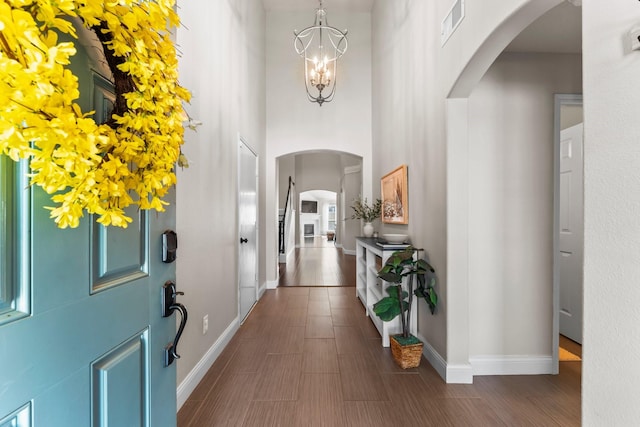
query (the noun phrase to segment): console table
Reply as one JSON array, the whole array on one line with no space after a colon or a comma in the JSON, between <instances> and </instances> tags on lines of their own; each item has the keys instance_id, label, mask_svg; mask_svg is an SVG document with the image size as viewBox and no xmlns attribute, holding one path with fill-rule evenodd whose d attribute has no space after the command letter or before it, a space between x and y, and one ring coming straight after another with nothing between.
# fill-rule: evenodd
<instances>
[{"instance_id":1,"label":"console table","mask_svg":"<svg viewBox=\"0 0 640 427\"><path fill-rule=\"evenodd\" d=\"M390 347L389 335L401 333L401 322L399 316L389 322L382 321L373 311L373 305L387 295L386 288L391 284L377 277L378 272L393 252L404 249L407 245L381 245L377 238L356 237L356 295L365 307L365 311L381 335L383 347ZM417 298L413 298L410 324L410 333L415 334L417 330Z\"/></svg>"}]
</instances>

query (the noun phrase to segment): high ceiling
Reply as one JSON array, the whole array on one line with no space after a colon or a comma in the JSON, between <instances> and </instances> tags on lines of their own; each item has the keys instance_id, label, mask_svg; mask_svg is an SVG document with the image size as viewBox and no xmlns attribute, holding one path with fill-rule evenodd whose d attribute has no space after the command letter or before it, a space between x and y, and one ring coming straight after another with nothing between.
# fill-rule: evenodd
<instances>
[{"instance_id":1,"label":"high ceiling","mask_svg":"<svg viewBox=\"0 0 640 427\"><path fill-rule=\"evenodd\" d=\"M507 47L506 51L518 52L580 53L582 41L581 26L581 7L577 7L570 3L582 4L576 0L570 0L571 2L565 2L550 11L526 29ZM319 0L263 0L264 9L278 11L308 11L311 17L319 4ZM323 0L323 4L329 13L335 11L367 12L372 10L374 0Z\"/></svg>"},{"instance_id":2,"label":"high ceiling","mask_svg":"<svg viewBox=\"0 0 640 427\"><path fill-rule=\"evenodd\" d=\"M532 53L536 52L553 53L581 53L582 49L582 33L581 28L582 22L581 7L576 7L566 1L551 10L533 23L514 39L510 45L506 48L506 51L515 52L527 52Z\"/></svg>"},{"instance_id":3,"label":"high ceiling","mask_svg":"<svg viewBox=\"0 0 640 427\"><path fill-rule=\"evenodd\" d=\"M308 11L312 14L319 5L319 0L263 0L263 3L266 10L293 11ZM367 12L371 11L374 0L323 0L323 5L327 12L336 11Z\"/></svg>"}]
</instances>

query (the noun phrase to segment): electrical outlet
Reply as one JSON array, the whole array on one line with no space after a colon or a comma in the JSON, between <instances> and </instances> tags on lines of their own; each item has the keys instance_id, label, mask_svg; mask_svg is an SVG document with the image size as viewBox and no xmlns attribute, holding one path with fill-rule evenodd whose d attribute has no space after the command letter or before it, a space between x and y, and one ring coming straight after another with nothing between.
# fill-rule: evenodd
<instances>
[{"instance_id":1,"label":"electrical outlet","mask_svg":"<svg viewBox=\"0 0 640 427\"><path fill-rule=\"evenodd\" d=\"M207 333L208 329L208 315L206 315L203 317L202 326L202 331L203 335Z\"/></svg>"}]
</instances>

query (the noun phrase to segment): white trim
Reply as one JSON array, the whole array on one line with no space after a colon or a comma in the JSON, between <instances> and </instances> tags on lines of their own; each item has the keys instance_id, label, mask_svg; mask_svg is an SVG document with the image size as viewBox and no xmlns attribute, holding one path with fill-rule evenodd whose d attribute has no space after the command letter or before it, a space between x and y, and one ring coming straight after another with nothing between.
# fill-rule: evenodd
<instances>
[{"instance_id":1,"label":"white trim","mask_svg":"<svg viewBox=\"0 0 640 427\"><path fill-rule=\"evenodd\" d=\"M268 288L266 283L261 285L260 284L258 291L258 301L260 300Z\"/></svg>"},{"instance_id":2,"label":"white trim","mask_svg":"<svg viewBox=\"0 0 640 427\"><path fill-rule=\"evenodd\" d=\"M423 355L429 362L442 378L446 380L446 362L438 352L429 344L427 340L418 333L416 333L416 337L420 339L423 343Z\"/></svg>"},{"instance_id":3,"label":"white trim","mask_svg":"<svg viewBox=\"0 0 640 427\"><path fill-rule=\"evenodd\" d=\"M457 365L447 364L446 384L473 384L473 375L472 366L469 364L455 364Z\"/></svg>"},{"instance_id":4,"label":"white trim","mask_svg":"<svg viewBox=\"0 0 640 427\"><path fill-rule=\"evenodd\" d=\"M496 355L494 356L475 356L470 359L471 365L473 369L473 375L533 375L552 374L554 365L552 356L520 356Z\"/></svg>"},{"instance_id":5,"label":"white trim","mask_svg":"<svg viewBox=\"0 0 640 427\"><path fill-rule=\"evenodd\" d=\"M350 174L357 173L361 172L362 168L360 165L356 165L354 166L348 166L344 168L344 174Z\"/></svg>"},{"instance_id":6,"label":"white trim","mask_svg":"<svg viewBox=\"0 0 640 427\"><path fill-rule=\"evenodd\" d=\"M343 253L343 254L347 255L351 255L355 256L356 255L356 251L354 250L342 249Z\"/></svg>"},{"instance_id":7,"label":"white trim","mask_svg":"<svg viewBox=\"0 0 640 427\"><path fill-rule=\"evenodd\" d=\"M439 375L449 384L473 384L473 374L471 364L448 365L446 361L428 342L425 338L418 333L416 336L424 343L423 348L423 355L429 362Z\"/></svg>"},{"instance_id":8,"label":"white trim","mask_svg":"<svg viewBox=\"0 0 640 427\"><path fill-rule=\"evenodd\" d=\"M449 361L456 361L462 363L447 367L447 381L468 383L472 381L471 366L467 364L470 353L469 346L470 305L469 300L470 279L469 274L469 136L468 123L469 119L468 98L445 99L446 112L447 146L446 150L447 162L447 195L446 199L447 213L446 231L447 235L447 252L446 275L447 279L446 317L446 333L447 357Z\"/></svg>"},{"instance_id":9,"label":"white trim","mask_svg":"<svg viewBox=\"0 0 640 427\"><path fill-rule=\"evenodd\" d=\"M278 287L279 280L275 280L273 281L267 281L266 288L267 289L277 289Z\"/></svg>"},{"instance_id":10,"label":"white trim","mask_svg":"<svg viewBox=\"0 0 640 427\"><path fill-rule=\"evenodd\" d=\"M209 349L202 358L187 375L177 388L177 408L180 409L211 367L232 338L238 330L240 325L239 318L236 318L226 329Z\"/></svg>"}]
</instances>

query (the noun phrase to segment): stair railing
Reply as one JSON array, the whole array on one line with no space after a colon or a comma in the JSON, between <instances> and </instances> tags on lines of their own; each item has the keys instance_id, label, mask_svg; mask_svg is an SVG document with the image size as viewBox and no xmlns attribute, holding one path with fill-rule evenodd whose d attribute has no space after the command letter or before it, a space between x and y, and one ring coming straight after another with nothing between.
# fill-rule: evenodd
<instances>
[{"instance_id":1,"label":"stair railing","mask_svg":"<svg viewBox=\"0 0 640 427\"><path fill-rule=\"evenodd\" d=\"M289 208L289 201L291 196L291 192L292 186L296 186L290 175L289 178L288 187L284 210L282 214L279 219L279 254L285 254L285 224L287 216L287 212Z\"/></svg>"}]
</instances>

